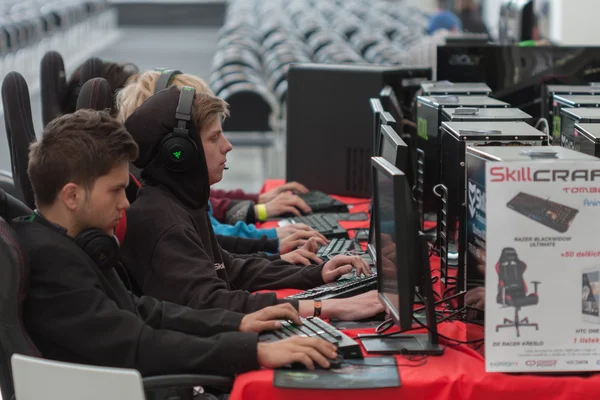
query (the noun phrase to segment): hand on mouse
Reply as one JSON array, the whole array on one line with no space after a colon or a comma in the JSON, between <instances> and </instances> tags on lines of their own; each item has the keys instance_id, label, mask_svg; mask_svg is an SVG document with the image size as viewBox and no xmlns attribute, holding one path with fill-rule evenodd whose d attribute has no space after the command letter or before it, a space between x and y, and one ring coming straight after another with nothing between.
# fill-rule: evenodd
<instances>
[{"instance_id":1,"label":"hand on mouse","mask_svg":"<svg viewBox=\"0 0 600 400\"><path fill-rule=\"evenodd\" d=\"M285 214L290 213L296 216L301 216L301 212L306 214L312 212L311 208L298 196L288 191L289 192L284 192L276 196L275 198L264 204L266 209L267 217L273 217ZM256 215L258 215L258 210L255 209Z\"/></svg>"}]
</instances>

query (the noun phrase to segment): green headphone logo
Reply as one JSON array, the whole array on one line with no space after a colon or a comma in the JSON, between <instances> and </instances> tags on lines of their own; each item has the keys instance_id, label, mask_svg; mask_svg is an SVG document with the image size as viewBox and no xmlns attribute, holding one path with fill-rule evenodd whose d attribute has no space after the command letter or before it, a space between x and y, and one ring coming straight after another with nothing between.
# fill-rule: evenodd
<instances>
[{"instance_id":1,"label":"green headphone logo","mask_svg":"<svg viewBox=\"0 0 600 400\"><path fill-rule=\"evenodd\" d=\"M175 151L174 150L173 155L178 161L180 159L181 155L182 152L180 151Z\"/></svg>"}]
</instances>

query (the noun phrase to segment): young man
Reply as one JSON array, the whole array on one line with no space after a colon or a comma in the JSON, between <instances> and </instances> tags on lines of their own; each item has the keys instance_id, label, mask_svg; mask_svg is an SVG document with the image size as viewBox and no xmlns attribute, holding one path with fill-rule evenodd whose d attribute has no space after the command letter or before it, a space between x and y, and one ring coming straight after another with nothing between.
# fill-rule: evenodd
<instances>
[{"instance_id":1,"label":"young man","mask_svg":"<svg viewBox=\"0 0 600 400\"><path fill-rule=\"evenodd\" d=\"M221 119L228 114L227 105L223 100L206 93L194 93L193 88L183 87L181 91L174 85L149 98L126 120L125 125L140 147L140 157L134 162L142 171L142 177L145 183L128 213L128 229L121 253L125 265L144 294L198 309L218 307L241 312L250 312L288 300L277 300L274 293L251 294L255 291L288 288L307 289L333 281L355 269L357 274L370 274L369 266L359 257L339 255L322 265L296 266L284 262L253 258L240 259L224 251L219 245L211 227L207 211L210 186L221 180L226 163L226 155L233 148L222 133ZM326 300L320 305L311 301L289 301L305 316L321 313L323 317L351 320L367 318L383 311L374 291L353 298ZM170 144L172 138L184 138L189 141L182 153ZM182 156L187 157L187 167L182 171L178 166ZM178 135L165 139L172 131Z\"/></svg>"},{"instance_id":2,"label":"young man","mask_svg":"<svg viewBox=\"0 0 600 400\"><path fill-rule=\"evenodd\" d=\"M104 112L81 110L55 119L46 128L41 140L31 146L28 170L38 208L30 217L14 220L13 225L30 262L30 281L22 312L26 329L43 355L50 359L95 365L134 368L144 375L179 373L203 373L229 375L259 368L280 366L292 361L301 361L311 368L313 360L325 366L336 350L324 341L295 339L271 344L257 343L257 331L274 328L282 318L299 319L291 306L265 309L260 313L246 315L218 309L199 311L147 297L136 298L126 290L115 270L118 246L112 233L128 204L125 191L129 178L128 163L137 157L138 147L122 125Z\"/></svg>"}]
</instances>

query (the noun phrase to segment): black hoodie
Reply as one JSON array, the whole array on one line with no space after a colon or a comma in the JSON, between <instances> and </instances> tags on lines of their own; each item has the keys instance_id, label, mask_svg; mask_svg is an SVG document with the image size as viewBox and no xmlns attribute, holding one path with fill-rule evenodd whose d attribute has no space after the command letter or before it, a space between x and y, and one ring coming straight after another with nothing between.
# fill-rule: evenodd
<instances>
[{"instance_id":1,"label":"black hoodie","mask_svg":"<svg viewBox=\"0 0 600 400\"><path fill-rule=\"evenodd\" d=\"M257 290L289 288L307 289L324 283L321 276L322 266L296 266L281 260L273 262L262 258L240 258L230 254L221 248L213 231L208 214L208 200L210 190L207 167L199 134L190 135L198 147L198 157L194 159L192 167L185 172L172 172L166 168L158 152L158 145L162 138L174 129L176 123L175 114L179 98L179 89L173 86L149 98L125 121L125 125L140 147L140 158L133 164L142 169L143 186L138 192L138 197L127 213L128 227L121 254L124 264L144 294L197 309L217 307L240 312L251 312L282 302L272 293L250 294ZM199 132L191 121L187 124L190 132ZM297 308L297 301L289 301Z\"/></svg>"}]
</instances>

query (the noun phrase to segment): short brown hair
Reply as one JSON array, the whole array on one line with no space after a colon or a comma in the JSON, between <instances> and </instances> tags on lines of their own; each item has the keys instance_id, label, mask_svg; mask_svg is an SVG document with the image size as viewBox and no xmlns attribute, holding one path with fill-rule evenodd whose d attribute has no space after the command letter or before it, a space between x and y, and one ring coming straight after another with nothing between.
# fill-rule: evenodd
<instances>
[{"instance_id":1,"label":"short brown hair","mask_svg":"<svg viewBox=\"0 0 600 400\"><path fill-rule=\"evenodd\" d=\"M104 111L81 109L72 114L67 114L57 118L48 124L41 139L30 146L29 153L28 175L32 185L37 207L51 205L55 200L58 193L67 183L72 182L90 189L98 178L109 173L113 168L124 162L134 161L138 156L138 146L123 125Z\"/></svg>"},{"instance_id":2,"label":"short brown hair","mask_svg":"<svg viewBox=\"0 0 600 400\"><path fill-rule=\"evenodd\" d=\"M224 100L211 94L203 92L196 92L196 93L193 105L192 118L196 128L200 132L205 127L213 123L218 118L222 121L230 115L228 103Z\"/></svg>"}]
</instances>

